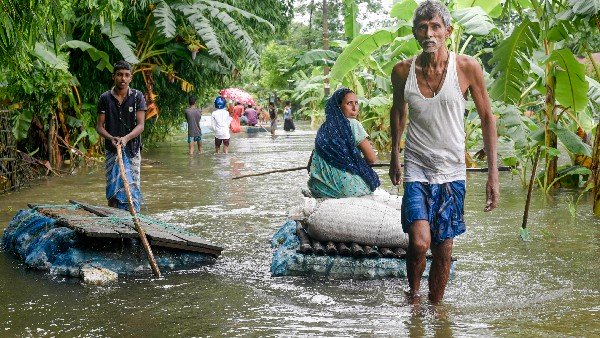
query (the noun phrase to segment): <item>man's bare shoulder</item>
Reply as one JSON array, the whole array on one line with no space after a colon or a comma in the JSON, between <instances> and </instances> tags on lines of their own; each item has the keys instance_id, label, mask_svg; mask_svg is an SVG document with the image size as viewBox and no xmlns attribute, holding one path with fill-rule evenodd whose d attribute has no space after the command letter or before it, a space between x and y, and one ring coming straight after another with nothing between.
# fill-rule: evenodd
<instances>
[{"instance_id":1,"label":"man's bare shoulder","mask_svg":"<svg viewBox=\"0 0 600 338\"><path fill-rule=\"evenodd\" d=\"M404 60L399 62L393 67L392 74L392 78L396 78L405 80L408 76L412 62L414 61L414 57L410 59Z\"/></svg>"},{"instance_id":2,"label":"man's bare shoulder","mask_svg":"<svg viewBox=\"0 0 600 338\"><path fill-rule=\"evenodd\" d=\"M481 69L481 66L478 60L470 56L466 55L457 55L456 58L457 65L458 69L465 71L471 71L479 69Z\"/></svg>"}]
</instances>

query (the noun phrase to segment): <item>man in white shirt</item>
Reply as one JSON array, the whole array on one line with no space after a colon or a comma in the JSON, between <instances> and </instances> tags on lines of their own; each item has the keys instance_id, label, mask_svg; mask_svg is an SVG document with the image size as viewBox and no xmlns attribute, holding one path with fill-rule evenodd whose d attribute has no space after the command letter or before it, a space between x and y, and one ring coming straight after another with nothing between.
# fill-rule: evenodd
<instances>
[{"instance_id":1,"label":"man in white shirt","mask_svg":"<svg viewBox=\"0 0 600 338\"><path fill-rule=\"evenodd\" d=\"M226 101L222 96L217 96L214 103L216 110L212 112L211 117L211 122L215 135L215 153L219 153L220 146L223 144L223 153L228 153L228 150L230 138L230 125L232 118L229 114L229 112L225 109L226 105Z\"/></svg>"}]
</instances>

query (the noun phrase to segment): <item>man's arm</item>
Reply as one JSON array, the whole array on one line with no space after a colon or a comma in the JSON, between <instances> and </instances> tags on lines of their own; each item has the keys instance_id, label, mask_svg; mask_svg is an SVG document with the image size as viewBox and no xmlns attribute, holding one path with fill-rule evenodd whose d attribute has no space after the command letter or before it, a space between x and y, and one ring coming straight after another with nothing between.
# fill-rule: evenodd
<instances>
[{"instance_id":1,"label":"man's arm","mask_svg":"<svg viewBox=\"0 0 600 338\"><path fill-rule=\"evenodd\" d=\"M143 131L145 127L145 120L147 105L144 95L140 91L134 90L136 93L135 97L137 110L136 113L136 125L128 134L123 137L121 137L120 141L123 146L127 144L130 140L135 138L140 135Z\"/></svg>"},{"instance_id":2,"label":"man's arm","mask_svg":"<svg viewBox=\"0 0 600 338\"><path fill-rule=\"evenodd\" d=\"M495 117L492 112L489 96L486 87L482 69L479 63L474 58L467 58L465 62L467 69L465 73L469 78L469 89L481 121L484 149L487 158L488 172L488 178L486 186L486 202L485 211L490 211L497 207L499 196L499 183L497 163L497 132L495 122Z\"/></svg>"},{"instance_id":3,"label":"man's arm","mask_svg":"<svg viewBox=\"0 0 600 338\"><path fill-rule=\"evenodd\" d=\"M98 116L96 129L99 135L111 142L116 148L117 143L118 145L119 138L111 135L105 128L106 113L107 109L107 104L105 100L104 101L104 96L101 96L98 103Z\"/></svg>"},{"instance_id":4,"label":"man's arm","mask_svg":"<svg viewBox=\"0 0 600 338\"><path fill-rule=\"evenodd\" d=\"M405 61L397 64L394 68L391 75L391 80L393 88L393 101L390 113L390 122L392 138L392 149L389 173L392 184L397 185L400 183L402 174L401 169L401 165L399 161L399 152L400 141L406 125L407 119L407 104L404 99L404 90L410 67L410 61Z\"/></svg>"},{"instance_id":5,"label":"man's arm","mask_svg":"<svg viewBox=\"0 0 600 338\"><path fill-rule=\"evenodd\" d=\"M136 113L136 120L137 124L131 132L124 136L120 138L121 143L122 145L126 145L131 139L133 139L142 133L144 129L145 125L145 111L143 110L138 110Z\"/></svg>"}]
</instances>

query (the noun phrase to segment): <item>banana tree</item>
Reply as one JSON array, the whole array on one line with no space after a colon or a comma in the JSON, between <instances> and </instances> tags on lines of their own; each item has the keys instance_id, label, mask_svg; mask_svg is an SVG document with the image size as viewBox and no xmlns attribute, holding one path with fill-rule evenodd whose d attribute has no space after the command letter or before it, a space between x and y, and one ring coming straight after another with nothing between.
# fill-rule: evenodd
<instances>
[{"instance_id":1,"label":"banana tree","mask_svg":"<svg viewBox=\"0 0 600 338\"><path fill-rule=\"evenodd\" d=\"M581 126L576 116L585 111L588 103L588 94L589 83L585 78L584 68L575 58L571 51L560 46L580 25L587 24L582 13L577 13L586 0L555 0L551 1L539 0L509 0L504 5L505 12L512 15L519 13L523 21L514 27L511 33L495 49L490 63L493 67L492 74L495 79L489 95L494 99L519 106L542 106L544 122L544 141L545 171L543 186L545 191L558 183L558 141L561 141L568 151L578 155L591 155L588 148L577 142L572 142L571 134L562 129L570 125L574 121Z\"/></svg>"},{"instance_id":2,"label":"banana tree","mask_svg":"<svg viewBox=\"0 0 600 338\"><path fill-rule=\"evenodd\" d=\"M315 128L325 119L324 108L325 107L323 77L321 67L314 67L311 71L310 76L301 70L297 71L294 75L294 86L291 93L292 98L295 102L299 102L301 107L297 112L311 118L311 127Z\"/></svg>"}]
</instances>

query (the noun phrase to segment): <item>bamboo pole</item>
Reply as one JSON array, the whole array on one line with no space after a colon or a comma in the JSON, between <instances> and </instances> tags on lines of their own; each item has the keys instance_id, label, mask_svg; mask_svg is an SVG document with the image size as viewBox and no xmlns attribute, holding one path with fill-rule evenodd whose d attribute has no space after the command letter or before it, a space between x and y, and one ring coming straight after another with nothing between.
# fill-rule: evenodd
<instances>
[{"instance_id":1,"label":"bamboo pole","mask_svg":"<svg viewBox=\"0 0 600 338\"><path fill-rule=\"evenodd\" d=\"M145 232L142 227L135 211L131 194L129 187L129 183L127 179L122 157L122 145L119 143L117 146L117 155L118 163L120 170L120 174L127 197L129 208L130 213L133 219L134 224L144 248L152 270L155 276L159 278L161 277L161 274L155 259L151 248L146 236Z\"/></svg>"},{"instance_id":2,"label":"bamboo pole","mask_svg":"<svg viewBox=\"0 0 600 338\"><path fill-rule=\"evenodd\" d=\"M295 171L304 170L308 170L308 166L299 166L301 167L286 168L282 169L278 169L264 172L249 174L237 176L231 179L237 179L250 177L261 176L274 173L278 173ZM466 172L487 172L489 168L466 168ZM377 167L387 167L391 165L388 163L376 163L369 165L374 168ZM497 171L509 171L512 169L509 167L499 167Z\"/></svg>"},{"instance_id":3,"label":"bamboo pole","mask_svg":"<svg viewBox=\"0 0 600 338\"><path fill-rule=\"evenodd\" d=\"M538 147L535 157L528 189L527 195L523 217L522 225L522 229L526 229L531 198L532 190L535 178L535 176L539 159L541 147Z\"/></svg>"}]
</instances>

